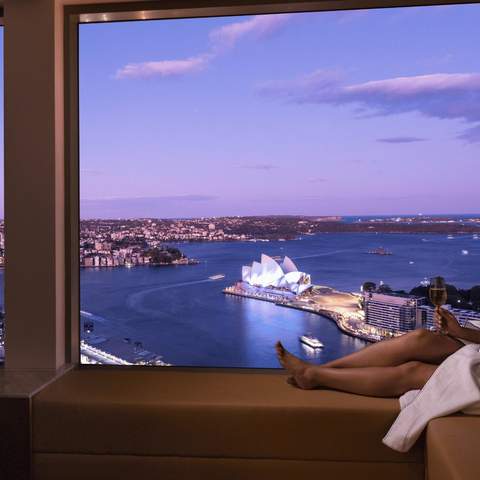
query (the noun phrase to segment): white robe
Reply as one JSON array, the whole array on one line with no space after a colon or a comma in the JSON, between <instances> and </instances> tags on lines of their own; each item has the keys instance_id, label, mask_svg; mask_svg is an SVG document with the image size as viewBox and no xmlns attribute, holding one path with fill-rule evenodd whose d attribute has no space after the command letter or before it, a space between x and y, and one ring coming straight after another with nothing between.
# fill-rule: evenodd
<instances>
[{"instance_id":1,"label":"white robe","mask_svg":"<svg viewBox=\"0 0 480 480\"><path fill-rule=\"evenodd\" d=\"M480 415L480 344L470 344L463 347L443 361L422 389L409 391L399 398L401 411L382 442L391 448L400 452L406 452L411 448L431 419L461 411L471 415Z\"/></svg>"}]
</instances>

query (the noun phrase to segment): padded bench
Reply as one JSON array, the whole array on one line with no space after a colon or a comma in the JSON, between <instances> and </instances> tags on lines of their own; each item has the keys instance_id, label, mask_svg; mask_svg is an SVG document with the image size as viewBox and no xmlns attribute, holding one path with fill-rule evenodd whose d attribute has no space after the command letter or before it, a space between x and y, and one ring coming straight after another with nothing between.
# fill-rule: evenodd
<instances>
[{"instance_id":1,"label":"padded bench","mask_svg":"<svg viewBox=\"0 0 480 480\"><path fill-rule=\"evenodd\" d=\"M396 453L382 444L381 440L398 413L398 401L394 399L379 399L326 390L303 391L287 385L283 373L228 373L163 370L78 369L68 373L36 395L33 400L33 451L35 480L100 478L171 479L183 478L224 480L246 479L250 480L311 479L313 475L328 479L354 478L358 480L415 480L424 478L424 458L422 441L408 454Z\"/></svg>"},{"instance_id":2,"label":"padded bench","mask_svg":"<svg viewBox=\"0 0 480 480\"><path fill-rule=\"evenodd\" d=\"M427 428L427 480L480 480L480 417L476 416L456 415L435 419L430 422Z\"/></svg>"}]
</instances>

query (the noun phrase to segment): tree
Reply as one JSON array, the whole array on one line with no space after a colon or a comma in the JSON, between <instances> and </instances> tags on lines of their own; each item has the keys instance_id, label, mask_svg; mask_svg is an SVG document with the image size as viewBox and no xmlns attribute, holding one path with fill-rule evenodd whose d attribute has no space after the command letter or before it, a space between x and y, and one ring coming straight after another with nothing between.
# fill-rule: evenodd
<instances>
[{"instance_id":1,"label":"tree","mask_svg":"<svg viewBox=\"0 0 480 480\"><path fill-rule=\"evenodd\" d=\"M171 264L172 262L172 257L167 251L158 249L159 248L153 248L155 249L151 249L148 253L149 258L150 256L150 263L154 265L157 264Z\"/></svg>"},{"instance_id":2,"label":"tree","mask_svg":"<svg viewBox=\"0 0 480 480\"><path fill-rule=\"evenodd\" d=\"M476 309L480 309L480 285L476 285L470 289L470 300L472 304L472 306Z\"/></svg>"},{"instance_id":3,"label":"tree","mask_svg":"<svg viewBox=\"0 0 480 480\"><path fill-rule=\"evenodd\" d=\"M457 306L462 300L460 296L457 288L453 285L448 284L446 285L447 295L447 304L454 305L452 306Z\"/></svg>"},{"instance_id":4,"label":"tree","mask_svg":"<svg viewBox=\"0 0 480 480\"><path fill-rule=\"evenodd\" d=\"M376 285L375 283L370 281L367 281L363 283L362 287L362 291L364 292L368 292L375 291L376 289Z\"/></svg>"},{"instance_id":5,"label":"tree","mask_svg":"<svg viewBox=\"0 0 480 480\"><path fill-rule=\"evenodd\" d=\"M420 285L417 285L419 286L413 288L409 293L411 295L420 297L424 297L428 298L429 294L428 293L428 287Z\"/></svg>"},{"instance_id":6,"label":"tree","mask_svg":"<svg viewBox=\"0 0 480 480\"><path fill-rule=\"evenodd\" d=\"M392 288L387 284L382 284L377 288L377 292L380 293L392 293Z\"/></svg>"},{"instance_id":7,"label":"tree","mask_svg":"<svg viewBox=\"0 0 480 480\"><path fill-rule=\"evenodd\" d=\"M177 248L173 247L167 247L166 250L173 260L178 260L184 257L183 253Z\"/></svg>"}]
</instances>

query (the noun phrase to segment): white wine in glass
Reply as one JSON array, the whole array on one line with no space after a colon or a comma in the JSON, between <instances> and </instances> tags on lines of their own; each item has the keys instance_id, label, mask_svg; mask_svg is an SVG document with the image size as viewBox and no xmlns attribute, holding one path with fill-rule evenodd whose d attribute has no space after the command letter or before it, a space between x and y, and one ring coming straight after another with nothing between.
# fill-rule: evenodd
<instances>
[{"instance_id":1,"label":"white wine in glass","mask_svg":"<svg viewBox=\"0 0 480 480\"><path fill-rule=\"evenodd\" d=\"M436 314L438 314L439 309L446 303L447 299L447 293L446 284L444 278L440 276L432 278L430 282L429 291L429 296L430 300L435 307ZM443 330L439 332L444 333Z\"/></svg>"}]
</instances>

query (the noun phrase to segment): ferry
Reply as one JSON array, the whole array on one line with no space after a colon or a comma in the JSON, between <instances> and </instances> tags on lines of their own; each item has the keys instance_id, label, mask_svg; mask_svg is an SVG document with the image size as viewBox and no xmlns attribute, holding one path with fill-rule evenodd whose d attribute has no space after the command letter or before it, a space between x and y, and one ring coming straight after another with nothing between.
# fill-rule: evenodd
<instances>
[{"instance_id":1,"label":"ferry","mask_svg":"<svg viewBox=\"0 0 480 480\"><path fill-rule=\"evenodd\" d=\"M299 337L299 341L312 348L316 349L323 348L324 344L317 338L310 334L306 334Z\"/></svg>"},{"instance_id":2,"label":"ferry","mask_svg":"<svg viewBox=\"0 0 480 480\"><path fill-rule=\"evenodd\" d=\"M381 247L370 250L366 253L371 254L380 255L385 256L392 255L392 252L382 247Z\"/></svg>"},{"instance_id":3,"label":"ferry","mask_svg":"<svg viewBox=\"0 0 480 480\"><path fill-rule=\"evenodd\" d=\"M225 274L219 274L210 276L209 275L209 279L212 280L217 280L225 278Z\"/></svg>"}]
</instances>

